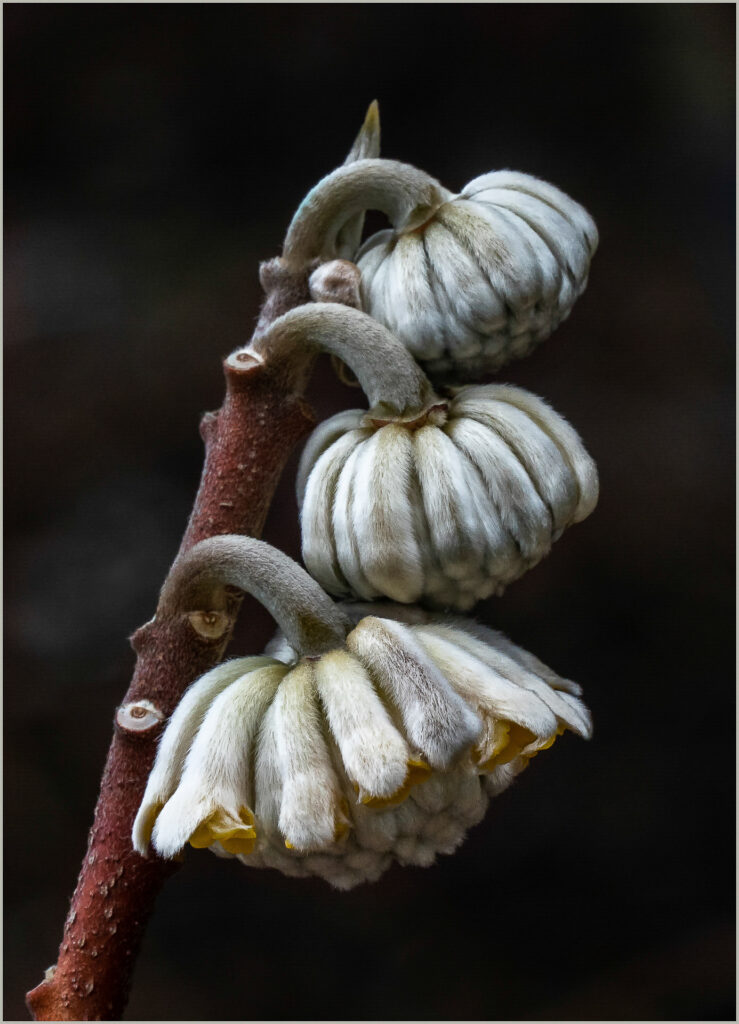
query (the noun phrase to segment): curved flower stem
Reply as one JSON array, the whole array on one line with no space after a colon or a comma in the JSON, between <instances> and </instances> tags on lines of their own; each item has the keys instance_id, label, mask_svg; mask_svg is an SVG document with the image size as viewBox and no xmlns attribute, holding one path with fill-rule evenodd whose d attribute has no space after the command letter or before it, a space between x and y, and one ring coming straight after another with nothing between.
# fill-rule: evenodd
<instances>
[{"instance_id":1,"label":"curved flower stem","mask_svg":"<svg viewBox=\"0 0 739 1024\"><path fill-rule=\"evenodd\" d=\"M219 615L226 623L229 598L227 587L232 586L251 594L270 612L292 647L301 654L315 656L342 645L350 625L349 619L304 569L282 552L261 540L237 535L225 535L204 540L176 560L163 586L156 617L169 617L189 611L193 623L193 615L212 616L214 630L200 628L200 632L218 634ZM197 619L193 627L199 629Z\"/></svg>"},{"instance_id":2,"label":"curved flower stem","mask_svg":"<svg viewBox=\"0 0 739 1024\"><path fill-rule=\"evenodd\" d=\"M390 419L401 418L415 419L439 401L427 377L400 341L385 327L362 311L330 303L311 303L284 314L246 348L232 353L225 362L234 369L240 366L257 365L266 356L275 370L287 376L299 372L303 361L311 358L319 350L338 356L355 373L370 403L370 415L384 415Z\"/></svg>"},{"instance_id":3,"label":"curved flower stem","mask_svg":"<svg viewBox=\"0 0 739 1024\"><path fill-rule=\"evenodd\" d=\"M57 963L27 996L28 1008L35 1020L119 1020L125 1006L136 955L159 889L179 865L154 856L144 859L131 849L131 828L153 761L158 737L188 684L221 660L240 601L239 596L227 591L224 629L197 628L187 614L158 614L131 638L137 659L132 683L117 713L113 740L109 751L85 857L65 925ZM227 391L221 410L205 415L200 428L206 447L205 465L192 513L180 550L185 553L199 541L220 534L260 534L280 474L294 445L311 430L314 418L294 387L287 386L284 378L271 372L268 358L263 364L237 369L225 365ZM275 296L275 306L308 302L307 267L288 275L285 290ZM134 728L153 707L149 728Z\"/></svg>"},{"instance_id":4,"label":"curved flower stem","mask_svg":"<svg viewBox=\"0 0 739 1024\"><path fill-rule=\"evenodd\" d=\"M283 260L287 263L304 262L312 258L331 259L342 254L343 230L351 219L367 210L376 210L386 214L396 230L408 231L423 224L452 195L439 182L424 172L408 164L382 159L363 159L337 169L320 181L303 200L288 230L283 248Z\"/></svg>"}]
</instances>

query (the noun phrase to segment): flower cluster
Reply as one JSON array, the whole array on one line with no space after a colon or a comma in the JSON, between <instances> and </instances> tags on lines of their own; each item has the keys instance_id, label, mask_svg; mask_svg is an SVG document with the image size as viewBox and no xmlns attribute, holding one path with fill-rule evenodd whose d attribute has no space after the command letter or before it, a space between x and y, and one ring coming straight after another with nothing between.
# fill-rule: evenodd
<instances>
[{"instance_id":1,"label":"flower cluster","mask_svg":"<svg viewBox=\"0 0 739 1024\"><path fill-rule=\"evenodd\" d=\"M479 600L498 593L542 559L566 527L587 517L598 499L598 482L595 467L574 430L540 398L507 384L464 388L416 430L396 422L373 428L362 411L339 414L319 426L303 453L299 476L299 499L302 508L303 556L308 570L331 593L370 599L383 595L402 602L422 601L435 607L468 610Z\"/></svg>"},{"instance_id":2,"label":"flower cluster","mask_svg":"<svg viewBox=\"0 0 739 1024\"><path fill-rule=\"evenodd\" d=\"M586 287L590 261L599 243L595 224L583 208L557 188L529 175L504 170L481 176L443 203L421 229L409 232L384 231L370 237L359 253L358 262L361 274L365 310L393 330L434 379L477 379L515 358L525 356L568 316L574 303Z\"/></svg>"},{"instance_id":3,"label":"flower cluster","mask_svg":"<svg viewBox=\"0 0 739 1024\"><path fill-rule=\"evenodd\" d=\"M567 728L587 738L591 721L575 684L561 678L500 635L466 622L392 606L347 605L345 625L335 634L336 617L326 622L322 646L311 645L302 622L326 612L325 597L299 567L261 542L232 537L193 548L195 559L205 550L215 557L227 547L261 559L290 577L304 604L263 656L232 659L210 671L191 686L168 723L134 827L134 848L144 854L150 841L162 856L175 856L186 843L243 859L247 865L275 867L292 876L319 875L341 889L378 877L394 858L405 864L430 864L437 853L451 853L485 812L488 796L502 791L541 749L546 749Z\"/></svg>"},{"instance_id":4,"label":"flower cluster","mask_svg":"<svg viewBox=\"0 0 739 1024\"><path fill-rule=\"evenodd\" d=\"M262 656L229 660L194 682L166 726L133 831L134 847L144 856L150 843L167 858L189 844L296 876L318 875L341 889L378 877L392 861L423 865L455 849L495 795L566 729L588 738L592 725L578 688L500 634L452 615L503 589L540 561L567 527L588 517L599 497L597 471L575 430L542 399L509 384L473 383L540 342L567 316L584 287L598 238L594 224L583 208L545 181L507 171L483 175L455 196L417 168L378 158L377 110L372 110L347 162L309 192L288 230L282 255L262 276L305 272L312 301L278 317L226 361L231 367L262 362L287 381L313 352L326 351L354 371L370 408L343 412L318 426L305 447L297 477L305 570L265 543L231 535L202 542L177 561L162 592L158 614L224 615L226 589L233 586L258 596L281 629ZM359 244L366 210L384 210L393 227Z\"/></svg>"}]
</instances>

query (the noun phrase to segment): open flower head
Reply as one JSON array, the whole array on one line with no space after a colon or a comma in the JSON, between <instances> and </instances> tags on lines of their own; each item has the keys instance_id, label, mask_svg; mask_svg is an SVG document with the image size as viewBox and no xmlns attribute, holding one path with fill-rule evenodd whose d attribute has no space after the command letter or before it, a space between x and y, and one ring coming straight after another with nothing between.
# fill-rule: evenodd
<instances>
[{"instance_id":1,"label":"open flower head","mask_svg":"<svg viewBox=\"0 0 739 1024\"><path fill-rule=\"evenodd\" d=\"M533 757L567 728L587 738L591 720L575 686L497 633L460 620L447 620L411 608L386 605L345 607L356 621L343 642L320 654L301 654L294 638L277 637L263 657L233 659L212 670L190 686L164 732L133 831L134 847L145 856L150 840L161 856L174 857L186 843L240 859L249 866L274 868L293 876L316 875L343 889L378 878L394 859L402 864L429 865L439 853L451 853L484 814L489 796L502 791Z\"/></svg>"}]
</instances>

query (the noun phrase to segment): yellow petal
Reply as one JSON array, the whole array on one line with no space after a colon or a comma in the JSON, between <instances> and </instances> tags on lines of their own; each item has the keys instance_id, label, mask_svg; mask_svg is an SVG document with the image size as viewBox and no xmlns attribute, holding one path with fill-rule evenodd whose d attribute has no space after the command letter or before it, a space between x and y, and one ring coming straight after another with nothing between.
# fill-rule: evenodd
<instances>
[{"instance_id":1,"label":"yellow petal","mask_svg":"<svg viewBox=\"0 0 739 1024\"><path fill-rule=\"evenodd\" d=\"M407 797L413 787L427 780L432 772L431 766L419 759L409 759L406 776L398 790L386 797L366 795L362 797L362 803L366 806L377 809L395 806L403 802Z\"/></svg>"},{"instance_id":2,"label":"yellow petal","mask_svg":"<svg viewBox=\"0 0 739 1024\"><path fill-rule=\"evenodd\" d=\"M479 772L488 772L500 765L509 763L521 754L522 750L536 739L536 735L524 727L512 722L499 723L505 725L505 736L501 735L496 739L495 730L491 751L489 747L478 754L480 758L486 755L485 760L478 761L477 768ZM493 730L497 729L498 723L497 721Z\"/></svg>"},{"instance_id":3,"label":"yellow petal","mask_svg":"<svg viewBox=\"0 0 739 1024\"><path fill-rule=\"evenodd\" d=\"M478 770L484 772L490 770L494 765L498 756L509 743L510 723L500 719L496 719L486 716L485 720L486 730L484 738L471 752L472 761L477 765Z\"/></svg>"},{"instance_id":4,"label":"yellow petal","mask_svg":"<svg viewBox=\"0 0 739 1024\"><path fill-rule=\"evenodd\" d=\"M188 841L196 849L206 848L219 841L226 851L235 854L248 854L253 851L257 836L254 826L254 816L248 808L240 807L238 819L220 808L203 821L193 833Z\"/></svg>"},{"instance_id":5,"label":"yellow petal","mask_svg":"<svg viewBox=\"0 0 739 1024\"><path fill-rule=\"evenodd\" d=\"M337 842L346 836L352 827L349 806L345 798L341 798L339 805L339 810L335 817L335 822L334 841Z\"/></svg>"},{"instance_id":6,"label":"yellow petal","mask_svg":"<svg viewBox=\"0 0 739 1024\"><path fill-rule=\"evenodd\" d=\"M566 726L560 725L557 730L546 742L530 753L525 756L529 759L535 757L540 751L549 749L554 743L556 739L566 731Z\"/></svg>"}]
</instances>

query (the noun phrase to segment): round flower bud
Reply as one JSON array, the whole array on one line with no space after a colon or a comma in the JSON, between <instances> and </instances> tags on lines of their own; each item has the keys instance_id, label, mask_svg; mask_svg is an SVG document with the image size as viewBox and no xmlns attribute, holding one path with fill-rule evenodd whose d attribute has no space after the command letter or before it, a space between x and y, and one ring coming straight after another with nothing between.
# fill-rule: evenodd
<instances>
[{"instance_id":1,"label":"round flower bud","mask_svg":"<svg viewBox=\"0 0 739 1024\"><path fill-rule=\"evenodd\" d=\"M429 865L438 853L451 853L484 814L489 797L507 786L535 754L551 745L566 728L588 738L592 725L576 684L563 679L502 636L469 623L384 606L380 609L344 609L358 620L342 644L319 655L304 655L296 638L279 638L267 656L234 659L213 669L190 686L164 732L133 831L134 847L145 856L150 841L163 857L175 856L186 843L260 867L272 867L292 876L320 876L342 890L378 878L394 859L403 864Z\"/></svg>"},{"instance_id":2,"label":"round flower bud","mask_svg":"<svg viewBox=\"0 0 739 1024\"><path fill-rule=\"evenodd\" d=\"M598 494L597 470L573 428L541 399L520 388L499 384L460 388L445 412L409 423L379 421L359 410L344 411L319 426L306 444L298 476L298 498L301 508L303 559L308 570L327 592L370 600L383 596L405 603L424 602L432 607L468 610L477 601L502 592L506 586L540 561L566 527L585 518L594 509Z\"/></svg>"},{"instance_id":3,"label":"round flower bud","mask_svg":"<svg viewBox=\"0 0 739 1024\"><path fill-rule=\"evenodd\" d=\"M441 205L421 227L380 231L368 239L358 254L364 310L393 331L434 380L477 380L515 358L525 356L563 321L586 286L590 262L599 241L596 226L584 208L554 186L527 174L500 170L477 178Z\"/></svg>"}]
</instances>

